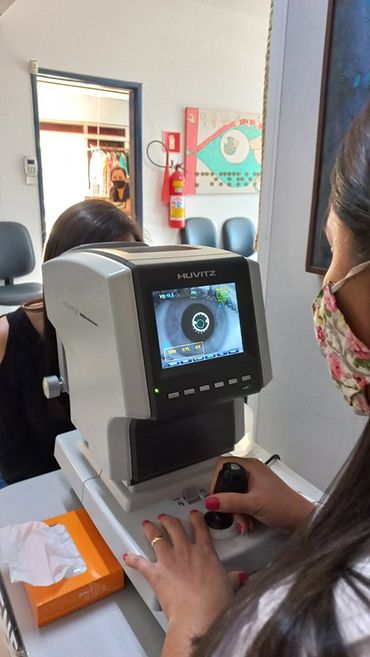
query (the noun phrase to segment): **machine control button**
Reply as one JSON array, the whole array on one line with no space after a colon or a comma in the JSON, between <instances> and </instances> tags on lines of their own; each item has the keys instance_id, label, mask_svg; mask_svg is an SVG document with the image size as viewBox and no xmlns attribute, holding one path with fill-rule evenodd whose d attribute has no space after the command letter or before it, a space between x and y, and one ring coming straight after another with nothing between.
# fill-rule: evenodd
<instances>
[{"instance_id":1,"label":"machine control button","mask_svg":"<svg viewBox=\"0 0 370 657\"><path fill-rule=\"evenodd\" d=\"M231 492L240 493L245 493L248 489L248 475L246 471L239 463L231 462L226 462L222 467L217 478L214 490L215 493Z\"/></svg>"},{"instance_id":2,"label":"machine control button","mask_svg":"<svg viewBox=\"0 0 370 657\"><path fill-rule=\"evenodd\" d=\"M54 375L52 376L44 377L42 381L42 386L44 394L47 399L50 399L58 397L65 391L64 386L64 382L62 378Z\"/></svg>"},{"instance_id":3,"label":"machine control button","mask_svg":"<svg viewBox=\"0 0 370 657\"><path fill-rule=\"evenodd\" d=\"M241 377L242 381L247 381L251 380L251 375L244 375Z\"/></svg>"},{"instance_id":4,"label":"machine control button","mask_svg":"<svg viewBox=\"0 0 370 657\"><path fill-rule=\"evenodd\" d=\"M185 389L184 391L184 395L187 396L195 393L195 389L193 388L188 388L190 389Z\"/></svg>"},{"instance_id":5,"label":"machine control button","mask_svg":"<svg viewBox=\"0 0 370 657\"><path fill-rule=\"evenodd\" d=\"M199 487L194 486L190 486L192 487L186 488L183 492L183 496L188 503L188 504L192 504L201 500Z\"/></svg>"},{"instance_id":6,"label":"machine control button","mask_svg":"<svg viewBox=\"0 0 370 657\"><path fill-rule=\"evenodd\" d=\"M172 399L180 397L179 392L172 392L168 394L168 399Z\"/></svg>"},{"instance_id":7,"label":"machine control button","mask_svg":"<svg viewBox=\"0 0 370 657\"><path fill-rule=\"evenodd\" d=\"M199 387L199 391L201 392L205 391L209 391L210 389L210 385L208 384L200 386Z\"/></svg>"},{"instance_id":8,"label":"machine control button","mask_svg":"<svg viewBox=\"0 0 370 657\"><path fill-rule=\"evenodd\" d=\"M237 383L238 381L238 379L236 378L231 378L233 379L229 379L228 382L231 385L233 385Z\"/></svg>"},{"instance_id":9,"label":"machine control button","mask_svg":"<svg viewBox=\"0 0 370 657\"><path fill-rule=\"evenodd\" d=\"M214 383L214 388L219 388L224 387L225 384L224 381L219 381Z\"/></svg>"}]
</instances>

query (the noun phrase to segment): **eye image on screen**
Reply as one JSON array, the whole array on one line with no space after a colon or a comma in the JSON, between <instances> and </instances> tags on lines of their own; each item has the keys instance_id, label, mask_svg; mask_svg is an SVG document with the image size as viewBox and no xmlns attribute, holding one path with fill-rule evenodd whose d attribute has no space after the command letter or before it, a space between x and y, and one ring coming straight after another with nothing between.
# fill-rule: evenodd
<instances>
[{"instance_id":1,"label":"eye image on screen","mask_svg":"<svg viewBox=\"0 0 370 657\"><path fill-rule=\"evenodd\" d=\"M152 292L153 298L158 338L160 349L162 369L238 354L244 352L240 324L240 320L235 283L222 283L222 284L173 289Z\"/></svg>"}]
</instances>

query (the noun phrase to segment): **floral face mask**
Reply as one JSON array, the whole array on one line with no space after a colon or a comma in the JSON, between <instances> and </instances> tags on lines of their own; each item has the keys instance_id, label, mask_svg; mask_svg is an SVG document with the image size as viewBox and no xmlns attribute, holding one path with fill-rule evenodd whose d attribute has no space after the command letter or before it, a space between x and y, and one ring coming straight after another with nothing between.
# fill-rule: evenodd
<instances>
[{"instance_id":1,"label":"floral face mask","mask_svg":"<svg viewBox=\"0 0 370 657\"><path fill-rule=\"evenodd\" d=\"M316 337L322 352L328 363L331 376L348 404L352 406L356 413L370 416L370 403L366 393L366 387L370 385L370 350L352 331L338 307L335 298L335 293L342 285L346 279L358 273L370 265L370 261L358 266L351 270L343 280L334 285L330 283L323 287L313 303L313 315Z\"/></svg>"}]
</instances>

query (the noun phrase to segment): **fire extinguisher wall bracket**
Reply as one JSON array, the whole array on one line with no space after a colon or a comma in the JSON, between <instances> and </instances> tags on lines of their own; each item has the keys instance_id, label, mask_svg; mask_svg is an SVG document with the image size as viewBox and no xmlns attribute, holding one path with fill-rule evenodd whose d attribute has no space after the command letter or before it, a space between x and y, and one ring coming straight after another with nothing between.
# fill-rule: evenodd
<instances>
[{"instance_id":1,"label":"fire extinguisher wall bracket","mask_svg":"<svg viewBox=\"0 0 370 657\"><path fill-rule=\"evenodd\" d=\"M169 226L172 228L181 229L185 227L185 175L182 169L181 165L176 165L175 170L169 178Z\"/></svg>"}]
</instances>

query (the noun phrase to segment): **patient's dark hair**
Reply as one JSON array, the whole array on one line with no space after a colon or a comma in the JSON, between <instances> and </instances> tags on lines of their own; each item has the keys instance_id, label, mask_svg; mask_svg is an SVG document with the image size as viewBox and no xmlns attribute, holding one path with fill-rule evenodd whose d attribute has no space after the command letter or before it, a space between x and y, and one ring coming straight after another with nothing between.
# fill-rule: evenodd
<instances>
[{"instance_id":1,"label":"patient's dark hair","mask_svg":"<svg viewBox=\"0 0 370 657\"><path fill-rule=\"evenodd\" d=\"M239 592L232 607L213 624L206 636L197 641L192 657L346 657L357 655L349 646L345 646L337 623L335 590L339 580L347 585L352 606L357 599L358 607L368 607L368 623L370 627L370 580L353 567L354 562L363 548L370 544L370 419L357 445L342 472L334 482L326 503L310 523L294 535L284 547L281 554L254 583L250 583ZM263 609L262 595L282 583L287 583L287 592L282 594L276 610L262 628L248 649L239 644L243 628L249 623L253 633L253 624ZM367 645L361 645L361 655L370 654L370 637Z\"/></svg>"},{"instance_id":2,"label":"patient's dark hair","mask_svg":"<svg viewBox=\"0 0 370 657\"><path fill-rule=\"evenodd\" d=\"M370 258L370 101L354 120L344 137L338 150L334 167L332 171L330 205L339 219L343 221L352 232L355 244L355 255L359 263Z\"/></svg>"},{"instance_id":3,"label":"patient's dark hair","mask_svg":"<svg viewBox=\"0 0 370 657\"><path fill-rule=\"evenodd\" d=\"M131 240L142 241L142 233L140 227L135 223L121 210L111 202L102 200L86 200L72 206L65 210L59 217L54 224L45 248L44 262L60 255L66 251L74 247L90 243Z\"/></svg>"},{"instance_id":4,"label":"patient's dark hair","mask_svg":"<svg viewBox=\"0 0 370 657\"><path fill-rule=\"evenodd\" d=\"M142 232L140 227L115 205L109 201L99 200L85 200L66 209L59 217L54 224L45 248L44 261L48 261L77 246L91 243L121 241L142 241ZM59 374L59 370L55 330L44 312L45 365L44 369L46 375ZM56 414L59 410L69 418L69 408L67 396L63 396L49 404Z\"/></svg>"}]
</instances>

